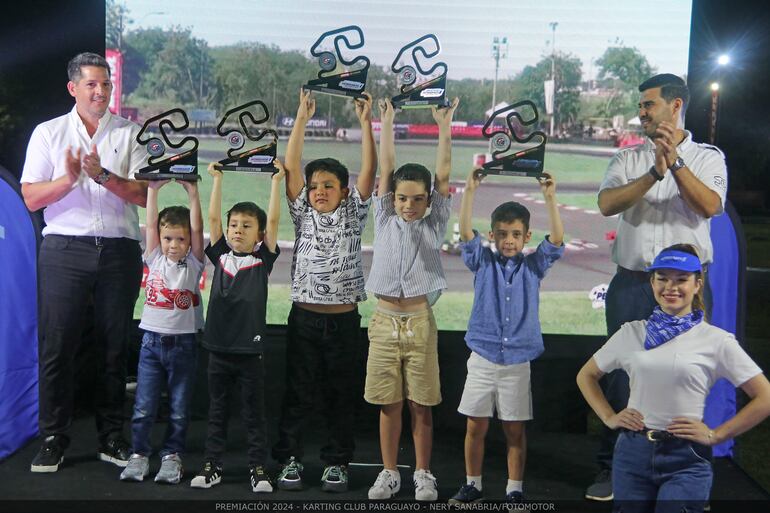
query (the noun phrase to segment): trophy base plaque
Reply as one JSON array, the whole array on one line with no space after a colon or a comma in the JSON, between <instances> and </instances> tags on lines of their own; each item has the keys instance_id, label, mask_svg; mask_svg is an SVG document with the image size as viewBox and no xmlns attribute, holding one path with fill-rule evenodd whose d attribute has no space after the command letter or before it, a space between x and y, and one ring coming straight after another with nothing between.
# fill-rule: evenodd
<instances>
[{"instance_id":1,"label":"trophy base plaque","mask_svg":"<svg viewBox=\"0 0 770 513\"><path fill-rule=\"evenodd\" d=\"M146 180L150 181L167 180L173 179L187 181L199 181L201 178L197 171L197 150L194 150L173 156L161 162L153 163L139 170L133 177L137 180Z\"/></svg>"},{"instance_id":2,"label":"trophy base plaque","mask_svg":"<svg viewBox=\"0 0 770 513\"><path fill-rule=\"evenodd\" d=\"M408 109L429 108L435 105L441 108L450 106L450 102L446 99L446 76L442 75L420 85L399 95L395 96L390 100L395 109Z\"/></svg>"},{"instance_id":3,"label":"trophy base plaque","mask_svg":"<svg viewBox=\"0 0 770 513\"><path fill-rule=\"evenodd\" d=\"M229 165L223 164L219 169L223 171L239 172L262 173L267 173L274 174L279 170L273 166L267 166L259 167L251 166Z\"/></svg>"},{"instance_id":4,"label":"trophy base plaque","mask_svg":"<svg viewBox=\"0 0 770 513\"><path fill-rule=\"evenodd\" d=\"M516 176L525 177L542 178L546 176L543 172L544 165L545 143L538 146L520 151L514 154L500 158L487 162L481 166L481 172L485 175Z\"/></svg>"},{"instance_id":5,"label":"trophy base plaque","mask_svg":"<svg viewBox=\"0 0 770 513\"><path fill-rule=\"evenodd\" d=\"M303 90L309 90L331 95L359 99L366 99L363 93L366 83L368 69L357 71L347 72L337 75L320 78L311 80L303 86Z\"/></svg>"},{"instance_id":6,"label":"trophy base plaque","mask_svg":"<svg viewBox=\"0 0 770 513\"><path fill-rule=\"evenodd\" d=\"M239 155L235 155L230 158L224 159L217 162L222 165L219 169L223 171L245 172L252 173L264 173L275 174L278 170L273 164L276 157L276 143L271 144L250 150Z\"/></svg>"}]
</instances>

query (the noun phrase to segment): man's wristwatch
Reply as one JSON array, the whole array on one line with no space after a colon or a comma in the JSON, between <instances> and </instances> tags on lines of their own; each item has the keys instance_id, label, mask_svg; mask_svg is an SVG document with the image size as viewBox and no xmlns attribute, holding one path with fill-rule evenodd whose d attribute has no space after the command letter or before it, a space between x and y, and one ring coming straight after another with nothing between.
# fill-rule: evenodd
<instances>
[{"instance_id":1,"label":"man's wristwatch","mask_svg":"<svg viewBox=\"0 0 770 513\"><path fill-rule=\"evenodd\" d=\"M674 162L669 168L670 172L675 172L682 168L686 166L686 165L684 161L681 157L677 157L677 158Z\"/></svg>"},{"instance_id":2,"label":"man's wristwatch","mask_svg":"<svg viewBox=\"0 0 770 513\"><path fill-rule=\"evenodd\" d=\"M97 184L102 185L103 185L109 181L111 177L111 173L105 169L103 168L102 167L101 173L93 177L93 179Z\"/></svg>"},{"instance_id":3,"label":"man's wristwatch","mask_svg":"<svg viewBox=\"0 0 770 513\"><path fill-rule=\"evenodd\" d=\"M659 174L656 170L655 166L654 165L649 169L649 174L653 176L657 181L662 181L664 178L664 176Z\"/></svg>"}]
</instances>

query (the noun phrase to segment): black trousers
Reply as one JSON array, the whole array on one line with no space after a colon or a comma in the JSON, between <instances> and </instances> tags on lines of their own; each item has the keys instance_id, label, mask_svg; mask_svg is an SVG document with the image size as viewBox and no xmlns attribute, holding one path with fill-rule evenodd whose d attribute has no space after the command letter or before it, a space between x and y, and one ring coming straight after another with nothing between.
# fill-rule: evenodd
<instances>
[{"instance_id":1,"label":"black trousers","mask_svg":"<svg viewBox=\"0 0 770 513\"><path fill-rule=\"evenodd\" d=\"M92 299L94 306L94 326L97 356L96 425L100 444L122 435L126 369L126 355L134 306L139 293L142 268L141 251L138 241L122 238L105 238L47 235L42 242L38 259L39 316L39 419L40 431L43 436L58 435L65 436L72 423L74 387L74 359L80 340L86 306Z\"/></svg>"},{"instance_id":2,"label":"black trousers","mask_svg":"<svg viewBox=\"0 0 770 513\"><path fill-rule=\"evenodd\" d=\"M327 465L346 465L352 460L355 447L353 434L354 414L353 406L362 394L362 390L355 388L355 358L360 335L360 316L357 310L338 314L320 314L293 306L289 316L287 330L286 387L279 429L279 439L272 451L273 458L282 463L292 456L299 460L304 457L303 434L308 420L314 412L316 393L320 391L328 435L326 444L321 449L320 457Z\"/></svg>"},{"instance_id":3,"label":"black trousers","mask_svg":"<svg viewBox=\"0 0 770 513\"><path fill-rule=\"evenodd\" d=\"M648 319L658 304L655 299L650 281L650 275L646 272L632 271L619 267L608 288L606 296L606 317L608 340L626 322ZM628 374L623 369L616 369L603 377L601 383L604 394L614 411L619 412L627 407L630 391ZM611 469L614 449L619 432L602 425L597 456L597 463L601 469ZM710 315L711 307L711 294L707 274L704 278L704 298L707 314Z\"/></svg>"},{"instance_id":4,"label":"black trousers","mask_svg":"<svg viewBox=\"0 0 770 513\"><path fill-rule=\"evenodd\" d=\"M264 366L262 354L235 354L210 352L208 365L209 407L208 427L205 445L205 459L222 466L222 456L225 452L229 414L228 407L232 385L236 385L240 388L241 404L241 416L247 432L249 466L265 465L267 455L266 424L264 401Z\"/></svg>"}]
</instances>

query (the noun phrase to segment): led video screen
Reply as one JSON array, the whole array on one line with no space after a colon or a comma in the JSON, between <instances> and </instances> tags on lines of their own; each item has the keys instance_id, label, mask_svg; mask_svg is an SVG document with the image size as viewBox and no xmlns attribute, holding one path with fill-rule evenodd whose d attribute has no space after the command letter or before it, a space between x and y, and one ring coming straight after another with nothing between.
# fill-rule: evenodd
<instances>
[{"instance_id":1,"label":"led video screen","mask_svg":"<svg viewBox=\"0 0 770 513\"><path fill-rule=\"evenodd\" d=\"M597 0L481 1L477 2L412 0L344 1L308 0L287 2L235 1L222 4L195 0L129 0L107 2L107 54L112 66L115 89L111 109L140 123L174 107L186 110L190 126L179 136L194 135L198 140L201 197L206 220L211 181L205 166L226 157L229 142L217 132L217 124L229 109L259 99L271 117L263 124L278 135L277 154L283 156L297 107L299 90L325 68L343 71L344 62L363 55L370 61L365 89L376 98L393 98L409 80L431 81L445 72L446 98L461 98L453 121L452 172L453 209L441 255L448 287L434 307L439 329L465 331L473 299L473 275L463 264L459 248L458 215L466 178L473 167L489 157L492 148L482 129L495 111L527 99L535 105L539 118L531 128L547 135L543 168L554 175L565 232L566 251L541 283L540 317L544 333L605 334L603 291L616 269L610 258L617 218L600 215L595 199L608 162L616 150L643 141L637 110L639 82L659 71L687 77L692 1L650 1L642 3ZM361 133L351 99L316 91L316 114L308 125L302 163L321 157L335 157L348 167L353 183L361 164ZM537 181L526 176L489 176L476 194L473 225L485 238L490 230L490 212L500 203L514 199L530 209L532 238L526 249L533 250L548 232L548 217ZM438 132L429 109L405 108L395 116L396 165L417 161L434 170ZM294 232L284 198L279 236L282 251L271 276L268 323L285 324L290 306L290 269ZM224 179L223 208L248 199L266 208L269 197L269 179L258 173L227 173ZM320 43L321 59L310 50L324 33L351 26L360 27L338 41L339 53L333 61L335 34ZM183 187L171 184L161 189L161 206L186 203ZM362 242L366 274L372 261L373 224L371 211ZM401 61L412 68L397 73L392 66L402 47L429 34L418 51L407 50ZM372 296L359 307L366 323L377 301ZM373 111L375 138L379 132L379 112ZM207 298L210 284L203 282L203 297ZM504 125L504 118L494 118L491 125Z\"/></svg>"}]
</instances>

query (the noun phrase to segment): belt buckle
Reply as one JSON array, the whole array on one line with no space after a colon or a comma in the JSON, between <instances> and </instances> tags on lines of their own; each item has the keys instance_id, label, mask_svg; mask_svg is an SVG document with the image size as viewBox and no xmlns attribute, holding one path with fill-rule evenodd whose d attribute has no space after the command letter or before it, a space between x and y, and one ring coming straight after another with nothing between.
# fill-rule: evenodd
<instances>
[{"instance_id":1,"label":"belt buckle","mask_svg":"<svg viewBox=\"0 0 770 513\"><path fill-rule=\"evenodd\" d=\"M658 430L649 430L646 432L646 436L649 442L657 442L662 440L664 438L658 438L658 435L662 433Z\"/></svg>"},{"instance_id":2,"label":"belt buckle","mask_svg":"<svg viewBox=\"0 0 770 513\"><path fill-rule=\"evenodd\" d=\"M102 247L103 245L103 237L99 236L95 236L94 238L96 247Z\"/></svg>"}]
</instances>

